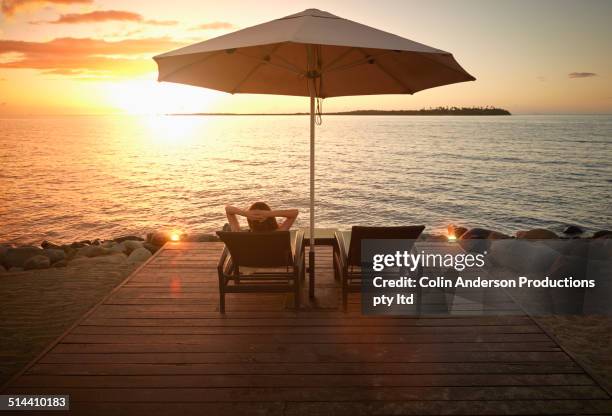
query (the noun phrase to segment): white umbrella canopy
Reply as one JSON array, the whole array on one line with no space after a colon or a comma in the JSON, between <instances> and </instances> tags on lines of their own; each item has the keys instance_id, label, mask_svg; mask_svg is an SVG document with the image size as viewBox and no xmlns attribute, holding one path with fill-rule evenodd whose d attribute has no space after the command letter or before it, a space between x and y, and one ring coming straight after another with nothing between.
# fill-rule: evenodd
<instances>
[{"instance_id":1,"label":"white umbrella canopy","mask_svg":"<svg viewBox=\"0 0 612 416\"><path fill-rule=\"evenodd\" d=\"M413 94L424 89L476 79L461 67L450 53L315 9L308 10L165 53L152 58L158 63L159 81L179 83L234 93L289 95L310 97L310 247L314 247L314 234L315 98L381 94ZM310 296L314 296L314 250L309 250Z\"/></svg>"},{"instance_id":2,"label":"white umbrella canopy","mask_svg":"<svg viewBox=\"0 0 612 416\"><path fill-rule=\"evenodd\" d=\"M456 61L450 53L437 49L315 9L309 9L299 13L258 25L159 55L154 58L159 68L159 80L186 84L234 93L242 93L311 96L308 79L316 79L317 97L323 98L343 96L382 94L411 94L432 87L474 80Z\"/></svg>"}]
</instances>

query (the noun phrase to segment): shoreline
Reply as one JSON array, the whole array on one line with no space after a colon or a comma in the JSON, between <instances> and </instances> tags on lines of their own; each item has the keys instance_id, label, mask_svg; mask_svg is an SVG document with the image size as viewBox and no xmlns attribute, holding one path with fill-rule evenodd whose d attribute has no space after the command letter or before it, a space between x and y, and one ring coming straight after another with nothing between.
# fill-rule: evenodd
<instances>
[{"instance_id":1,"label":"shoreline","mask_svg":"<svg viewBox=\"0 0 612 416\"><path fill-rule=\"evenodd\" d=\"M61 268L71 265L100 263L133 264L145 261L164 245L167 241L200 242L209 242L220 241L216 234L208 233L189 234L167 231L154 231L143 237L136 235L126 235L110 239L82 240L64 244L56 243L45 240L39 244L26 244L0 243L0 274L40 269ZM569 224L560 235L547 229L535 229L519 231L512 235L484 228L469 228L453 225L449 225L447 234L433 234L423 233L419 239L425 241L486 240L509 239L541 240L554 239L587 239L612 238L612 230L601 230L594 232L588 232L577 226ZM225 224L222 230L228 230L229 225Z\"/></svg>"}]
</instances>

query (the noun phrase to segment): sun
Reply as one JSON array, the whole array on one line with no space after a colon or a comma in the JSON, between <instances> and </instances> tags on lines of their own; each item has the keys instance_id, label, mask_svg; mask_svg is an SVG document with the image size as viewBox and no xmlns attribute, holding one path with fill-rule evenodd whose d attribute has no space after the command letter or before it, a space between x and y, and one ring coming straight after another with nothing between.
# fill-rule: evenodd
<instances>
[{"instance_id":1,"label":"sun","mask_svg":"<svg viewBox=\"0 0 612 416\"><path fill-rule=\"evenodd\" d=\"M206 112L210 111L217 98L218 93L210 90L183 85L167 83L160 83L151 79L145 79L110 82L105 88L107 99L112 107L126 114L161 114Z\"/></svg>"}]
</instances>

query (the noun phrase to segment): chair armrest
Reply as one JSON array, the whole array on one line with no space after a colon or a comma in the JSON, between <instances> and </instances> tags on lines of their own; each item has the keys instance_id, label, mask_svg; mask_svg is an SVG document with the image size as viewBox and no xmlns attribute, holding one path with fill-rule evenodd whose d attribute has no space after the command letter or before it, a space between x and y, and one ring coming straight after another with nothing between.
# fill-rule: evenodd
<instances>
[{"instance_id":1,"label":"chair armrest","mask_svg":"<svg viewBox=\"0 0 612 416\"><path fill-rule=\"evenodd\" d=\"M295 237L296 241L295 245L294 262L294 266L296 269L302 267L302 261L304 254L304 232L301 230L297 230Z\"/></svg>"},{"instance_id":2,"label":"chair armrest","mask_svg":"<svg viewBox=\"0 0 612 416\"><path fill-rule=\"evenodd\" d=\"M343 233L340 231L336 231L334 234L338 250L338 259L340 262L340 270L344 271L346 269L348 261L347 255L347 251Z\"/></svg>"},{"instance_id":3,"label":"chair armrest","mask_svg":"<svg viewBox=\"0 0 612 416\"><path fill-rule=\"evenodd\" d=\"M222 275L224 274L224 267L227 259L229 255L229 251L227 247L225 246L218 262L217 269L219 274Z\"/></svg>"}]
</instances>

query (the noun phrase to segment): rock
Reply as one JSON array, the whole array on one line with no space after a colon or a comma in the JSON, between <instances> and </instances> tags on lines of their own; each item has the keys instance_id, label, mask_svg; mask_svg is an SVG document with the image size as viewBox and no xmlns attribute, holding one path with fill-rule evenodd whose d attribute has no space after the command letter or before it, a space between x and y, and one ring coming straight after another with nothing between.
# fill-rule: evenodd
<instances>
[{"instance_id":1,"label":"rock","mask_svg":"<svg viewBox=\"0 0 612 416\"><path fill-rule=\"evenodd\" d=\"M115 239L112 240L117 243L120 243L124 241L146 241L142 238L137 236L129 235L127 236L123 236L115 238Z\"/></svg>"},{"instance_id":2,"label":"rock","mask_svg":"<svg viewBox=\"0 0 612 416\"><path fill-rule=\"evenodd\" d=\"M560 247L563 254L567 256L584 258L588 258L591 246L591 243L595 243L591 240L587 239L572 239L570 240L563 240L564 244Z\"/></svg>"},{"instance_id":3,"label":"rock","mask_svg":"<svg viewBox=\"0 0 612 416\"><path fill-rule=\"evenodd\" d=\"M76 249L82 248L89 245L90 244L86 244L83 242L74 242L70 244L69 247Z\"/></svg>"},{"instance_id":4,"label":"rock","mask_svg":"<svg viewBox=\"0 0 612 416\"><path fill-rule=\"evenodd\" d=\"M168 233L164 232L157 231L152 233L147 234L147 242L160 247L164 245L168 240L169 242L170 237Z\"/></svg>"},{"instance_id":5,"label":"rock","mask_svg":"<svg viewBox=\"0 0 612 416\"><path fill-rule=\"evenodd\" d=\"M66 258L66 253L61 249L50 249L50 248L44 250L45 254L49 259L52 265L53 264L57 262Z\"/></svg>"},{"instance_id":6,"label":"rock","mask_svg":"<svg viewBox=\"0 0 612 416\"><path fill-rule=\"evenodd\" d=\"M104 247L113 252L118 253L122 253L128 255L136 249L141 248L143 243L141 241L129 240L125 240L124 242L118 243L113 242L111 246Z\"/></svg>"},{"instance_id":7,"label":"rock","mask_svg":"<svg viewBox=\"0 0 612 416\"><path fill-rule=\"evenodd\" d=\"M146 260L152 256L151 252L146 249L141 247L133 251L129 256L127 260L130 263L137 263L146 261Z\"/></svg>"},{"instance_id":8,"label":"rock","mask_svg":"<svg viewBox=\"0 0 612 416\"><path fill-rule=\"evenodd\" d=\"M23 246L25 247L10 248L5 252L3 260L3 265L9 269L13 267L23 268L25 262L30 258L39 255L44 255L45 253L43 249L37 247L29 246Z\"/></svg>"},{"instance_id":9,"label":"rock","mask_svg":"<svg viewBox=\"0 0 612 416\"><path fill-rule=\"evenodd\" d=\"M115 251L122 252L125 250L125 247L123 243L119 243L114 242L104 245L104 249L105 248Z\"/></svg>"},{"instance_id":10,"label":"rock","mask_svg":"<svg viewBox=\"0 0 612 416\"><path fill-rule=\"evenodd\" d=\"M123 263L127 260L127 256L123 254L119 253L110 254L110 255L95 257L77 257L72 260L67 264L70 266L78 266L98 264L116 264Z\"/></svg>"},{"instance_id":11,"label":"rock","mask_svg":"<svg viewBox=\"0 0 612 416\"><path fill-rule=\"evenodd\" d=\"M504 234L491 230L479 228L473 228L466 232L457 240L464 250L470 253L484 253L489 247L491 240L509 239L510 237Z\"/></svg>"},{"instance_id":12,"label":"rock","mask_svg":"<svg viewBox=\"0 0 612 416\"><path fill-rule=\"evenodd\" d=\"M36 255L31 257L25 261L23 266L24 270L43 269L49 268L51 264L49 257L45 255Z\"/></svg>"},{"instance_id":13,"label":"rock","mask_svg":"<svg viewBox=\"0 0 612 416\"><path fill-rule=\"evenodd\" d=\"M112 251L100 246L91 245L80 248L75 255L78 257L94 257L103 256L107 255L112 254Z\"/></svg>"},{"instance_id":14,"label":"rock","mask_svg":"<svg viewBox=\"0 0 612 416\"><path fill-rule=\"evenodd\" d=\"M461 240L482 239L506 239L511 237L501 233L486 229L478 228L474 228L463 233L460 238Z\"/></svg>"},{"instance_id":15,"label":"rock","mask_svg":"<svg viewBox=\"0 0 612 416\"><path fill-rule=\"evenodd\" d=\"M158 251L160 247L147 242L144 242L142 246L144 248L154 254L154 253Z\"/></svg>"},{"instance_id":16,"label":"rock","mask_svg":"<svg viewBox=\"0 0 612 416\"><path fill-rule=\"evenodd\" d=\"M41 247L44 249L62 249L62 247L61 245L50 242L48 240L44 240L41 244Z\"/></svg>"},{"instance_id":17,"label":"rock","mask_svg":"<svg viewBox=\"0 0 612 416\"><path fill-rule=\"evenodd\" d=\"M550 239L557 239L558 237L554 232L544 229L534 229L527 231L518 231L515 236L519 239L533 240Z\"/></svg>"},{"instance_id":18,"label":"rock","mask_svg":"<svg viewBox=\"0 0 612 416\"><path fill-rule=\"evenodd\" d=\"M8 248L12 248L12 246L8 246L0 245L0 265L3 265L6 252L10 249Z\"/></svg>"},{"instance_id":19,"label":"rock","mask_svg":"<svg viewBox=\"0 0 612 416\"><path fill-rule=\"evenodd\" d=\"M128 255L129 256L133 251L143 247L143 243L141 241L129 240L125 240L118 245L124 247L124 253Z\"/></svg>"},{"instance_id":20,"label":"rock","mask_svg":"<svg viewBox=\"0 0 612 416\"><path fill-rule=\"evenodd\" d=\"M489 254L488 258L498 265L522 273L541 273L547 271L551 266L561 255L559 252L541 242L515 239L505 239L492 241L488 250Z\"/></svg>"},{"instance_id":21,"label":"rock","mask_svg":"<svg viewBox=\"0 0 612 416\"><path fill-rule=\"evenodd\" d=\"M563 233L567 235L575 235L584 233L584 230L579 227L574 225L569 225L571 226L567 226L564 230Z\"/></svg>"},{"instance_id":22,"label":"rock","mask_svg":"<svg viewBox=\"0 0 612 416\"><path fill-rule=\"evenodd\" d=\"M219 239L216 235L208 234L199 234L187 235L183 234L181 237L181 241L192 242L215 242L219 241Z\"/></svg>"},{"instance_id":23,"label":"rock","mask_svg":"<svg viewBox=\"0 0 612 416\"><path fill-rule=\"evenodd\" d=\"M52 264L52 267L58 268L61 267L66 267L68 264L68 260L66 259L62 259Z\"/></svg>"},{"instance_id":24,"label":"rock","mask_svg":"<svg viewBox=\"0 0 612 416\"><path fill-rule=\"evenodd\" d=\"M113 253L120 253L124 254L125 250L125 246L122 244L120 244L113 242L109 244L105 244L104 247L105 248Z\"/></svg>"},{"instance_id":25,"label":"rock","mask_svg":"<svg viewBox=\"0 0 612 416\"><path fill-rule=\"evenodd\" d=\"M490 230L480 229L481 228L476 228L468 231L463 234L463 235L459 238L463 240L472 239L485 239L489 236Z\"/></svg>"},{"instance_id":26,"label":"rock","mask_svg":"<svg viewBox=\"0 0 612 416\"><path fill-rule=\"evenodd\" d=\"M592 238L598 239L599 238L612 238L612 231L606 230L601 230L594 233Z\"/></svg>"},{"instance_id":27,"label":"rock","mask_svg":"<svg viewBox=\"0 0 612 416\"><path fill-rule=\"evenodd\" d=\"M66 255L66 259L70 260L71 259L75 257L78 250L70 246L67 245L62 247Z\"/></svg>"}]
</instances>

